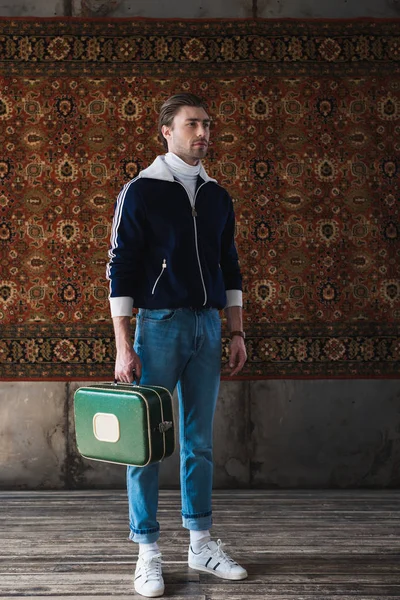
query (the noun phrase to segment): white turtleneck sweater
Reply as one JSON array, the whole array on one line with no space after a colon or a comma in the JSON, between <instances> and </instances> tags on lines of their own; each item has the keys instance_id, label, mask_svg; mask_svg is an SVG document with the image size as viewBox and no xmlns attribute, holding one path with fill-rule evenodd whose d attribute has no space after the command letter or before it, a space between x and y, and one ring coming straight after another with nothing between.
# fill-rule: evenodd
<instances>
[{"instance_id":1,"label":"white turtleneck sweater","mask_svg":"<svg viewBox=\"0 0 400 600\"><path fill-rule=\"evenodd\" d=\"M194 206L197 178L201 168L201 162L199 161L198 165L194 166L189 165L175 154L171 152L169 152L164 155L165 162L175 178L179 180L184 186L188 194L192 207ZM235 306L242 306L242 290L226 290L227 300L226 307Z\"/></svg>"},{"instance_id":2,"label":"white turtleneck sweater","mask_svg":"<svg viewBox=\"0 0 400 600\"><path fill-rule=\"evenodd\" d=\"M171 152L165 153L165 161L172 173L185 187L188 193L192 207L194 204L194 199L196 190L197 178L199 174L201 166L201 162L194 166L189 165L175 154Z\"/></svg>"}]
</instances>

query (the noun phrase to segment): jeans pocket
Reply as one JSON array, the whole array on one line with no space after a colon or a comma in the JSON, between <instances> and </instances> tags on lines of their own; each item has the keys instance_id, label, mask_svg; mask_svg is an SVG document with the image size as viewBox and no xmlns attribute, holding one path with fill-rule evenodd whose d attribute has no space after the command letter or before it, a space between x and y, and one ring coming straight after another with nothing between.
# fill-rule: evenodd
<instances>
[{"instance_id":1,"label":"jeans pocket","mask_svg":"<svg viewBox=\"0 0 400 600\"><path fill-rule=\"evenodd\" d=\"M221 323L221 319L219 310L217 309L210 309L210 315L212 319L218 323Z\"/></svg>"},{"instance_id":2,"label":"jeans pocket","mask_svg":"<svg viewBox=\"0 0 400 600\"><path fill-rule=\"evenodd\" d=\"M152 322L156 322L169 321L173 319L177 311L176 309L145 309L143 313L143 320Z\"/></svg>"}]
</instances>

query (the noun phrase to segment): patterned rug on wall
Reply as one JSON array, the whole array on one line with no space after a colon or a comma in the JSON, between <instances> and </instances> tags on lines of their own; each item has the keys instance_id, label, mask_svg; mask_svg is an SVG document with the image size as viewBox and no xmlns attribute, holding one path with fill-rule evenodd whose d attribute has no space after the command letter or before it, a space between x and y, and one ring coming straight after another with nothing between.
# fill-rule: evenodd
<instances>
[{"instance_id":1,"label":"patterned rug on wall","mask_svg":"<svg viewBox=\"0 0 400 600\"><path fill-rule=\"evenodd\" d=\"M245 322L249 358L244 377L399 377L400 335L400 224L399 220L400 134L400 21L304 21L224 20L204 21L142 20L4 19L0 21L0 229L1 260L0 283L0 372L3 379L20 380L111 379L115 354L105 272L113 205L120 187L163 151L156 134L157 112L165 97L184 89L206 97L213 120L211 150L205 162L208 172L231 191L237 217L237 242L244 276ZM224 338L223 362L227 355L227 342Z\"/></svg>"}]
</instances>

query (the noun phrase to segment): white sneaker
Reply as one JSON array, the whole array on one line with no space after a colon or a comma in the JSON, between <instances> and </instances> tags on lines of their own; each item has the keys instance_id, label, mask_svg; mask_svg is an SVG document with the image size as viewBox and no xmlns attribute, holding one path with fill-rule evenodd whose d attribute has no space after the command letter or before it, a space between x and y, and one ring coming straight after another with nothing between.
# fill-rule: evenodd
<instances>
[{"instance_id":1,"label":"white sneaker","mask_svg":"<svg viewBox=\"0 0 400 600\"><path fill-rule=\"evenodd\" d=\"M199 553L193 552L192 547L189 545L188 561L189 567L196 570L203 571L224 579L235 580L239 580L247 578L247 571L231 558L223 549L224 546L220 539L218 542L210 541L202 547Z\"/></svg>"},{"instance_id":2,"label":"white sneaker","mask_svg":"<svg viewBox=\"0 0 400 600\"><path fill-rule=\"evenodd\" d=\"M162 596L164 592L164 583L162 575L161 558L161 553L153 554L150 556L146 557L147 552L138 557L135 573L134 582L135 591L139 594L143 596L152 598Z\"/></svg>"}]
</instances>

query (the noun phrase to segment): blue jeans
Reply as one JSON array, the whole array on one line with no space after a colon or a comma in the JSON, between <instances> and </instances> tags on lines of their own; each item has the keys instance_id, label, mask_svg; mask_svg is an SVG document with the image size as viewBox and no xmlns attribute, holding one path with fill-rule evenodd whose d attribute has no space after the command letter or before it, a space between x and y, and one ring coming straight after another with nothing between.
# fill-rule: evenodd
<instances>
[{"instance_id":1,"label":"blue jeans","mask_svg":"<svg viewBox=\"0 0 400 600\"><path fill-rule=\"evenodd\" d=\"M213 470L212 453L213 420L219 388L221 357L221 325L218 309L183 309L140 309L137 318L134 348L142 360L142 384L162 385L172 392L177 385L179 404L180 453L180 471L183 527L193 530L204 530L210 528L212 521L211 499ZM130 466L127 470L127 487L129 503L130 539L139 543L154 543L159 537L159 524L157 520L159 462L143 468Z\"/></svg>"}]
</instances>

